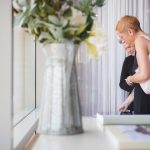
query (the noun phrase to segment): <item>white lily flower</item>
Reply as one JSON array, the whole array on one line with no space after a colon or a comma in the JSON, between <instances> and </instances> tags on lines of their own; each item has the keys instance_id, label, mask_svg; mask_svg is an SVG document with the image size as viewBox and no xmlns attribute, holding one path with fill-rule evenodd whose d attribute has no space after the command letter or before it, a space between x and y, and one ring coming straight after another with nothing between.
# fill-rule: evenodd
<instances>
[{"instance_id":1,"label":"white lily flower","mask_svg":"<svg viewBox=\"0 0 150 150\"><path fill-rule=\"evenodd\" d=\"M102 54L106 49L107 43L107 36L106 34L101 27L93 27L93 28L89 33L90 37L83 42L86 43L88 50L91 55L96 58Z\"/></svg>"},{"instance_id":2,"label":"white lily flower","mask_svg":"<svg viewBox=\"0 0 150 150\"><path fill-rule=\"evenodd\" d=\"M71 9L72 11L72 16L68 18L70 22L70 25L73 26L78 26L86 24L87 16L86 16L80 11L72 7Z\"/></svg>"}]
</instances>

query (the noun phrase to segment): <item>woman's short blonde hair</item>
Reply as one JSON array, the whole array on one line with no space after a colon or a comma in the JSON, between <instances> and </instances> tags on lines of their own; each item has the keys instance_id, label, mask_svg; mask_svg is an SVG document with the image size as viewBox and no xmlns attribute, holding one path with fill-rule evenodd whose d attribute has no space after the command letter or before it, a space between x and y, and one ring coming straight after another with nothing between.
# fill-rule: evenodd
<instances>
[{"instance_id":1,"label":"woman's short blonde hair","mask_svg":"<svg viewBox=\"0 0 150 150\"><path fill-rule=\"evenodd\" d=\"M120 32L118 33L123 33L128 31L128 29L132 29L136 32L140 31L141 29L139 20L134 16L130 16L126 15L127 16L123 16L118 22L116 26L116 31Z\"/></svg>"}]
</instances>

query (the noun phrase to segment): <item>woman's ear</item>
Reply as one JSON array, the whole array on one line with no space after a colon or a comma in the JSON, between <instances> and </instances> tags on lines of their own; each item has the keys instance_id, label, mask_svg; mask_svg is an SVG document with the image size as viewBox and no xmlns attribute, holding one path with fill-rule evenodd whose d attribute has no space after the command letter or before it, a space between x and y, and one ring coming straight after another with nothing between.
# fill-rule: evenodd
<instances>
[{"instance_id":1,"label":"woman's ear","mask_svg":"<svg viewBox=\"0 0 150 150\"><path fill-rule=\"evenodd\" d=\"M128 34L132 36L134 35L134 31L132 29L128 29Z\"/></svg>"}]
</instances>

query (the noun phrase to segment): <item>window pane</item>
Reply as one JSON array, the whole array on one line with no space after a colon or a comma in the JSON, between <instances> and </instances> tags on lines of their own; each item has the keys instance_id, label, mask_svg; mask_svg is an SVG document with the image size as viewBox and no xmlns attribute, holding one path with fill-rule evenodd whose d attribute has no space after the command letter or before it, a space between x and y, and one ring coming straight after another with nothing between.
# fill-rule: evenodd
<instances>
[{"instance_id":1,"label":"window pane","mask_svg":"<svg viewBox=\"0 0 150 150\"><path fill-rule=\"evenodd\" d=\"M14 112L13 110L14 116L14 125L17 123L33 110L35 107L35 43L34 38L25 33L24 30L18 27L14 27L13 43L14 48L13 55L13 104Z\"/></svg>"}]
</instances>

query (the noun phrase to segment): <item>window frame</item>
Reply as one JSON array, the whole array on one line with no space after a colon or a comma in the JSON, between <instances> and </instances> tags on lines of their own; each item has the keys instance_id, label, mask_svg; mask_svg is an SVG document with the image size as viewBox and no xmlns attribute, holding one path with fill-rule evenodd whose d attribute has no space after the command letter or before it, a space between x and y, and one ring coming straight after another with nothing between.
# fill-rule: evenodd
<instances>
[{"instance_id":1,"label":"window frame","mask_svg":"<svg viewBox=\"0 0 150 150\"><path fill-rule=\"evenodd\" d=\"M13 149L17 150L24 149L31 138L36 132L36 131L38 124L38 118L39 110L36 106L36 40L34 40L35 44L34 49L35 47L35 93L33 94L35 94L34 98L35 96L34 103L34 108L29 112L21 118L18 119L20 120L14 121L15 122L13 126L14 126L13 129ZM12 47L12 48L13 49L15 47ZM13 40L11 41L13 42ZM13 45L13 43L11 44Z\"/></svg>"}]
</instances>

